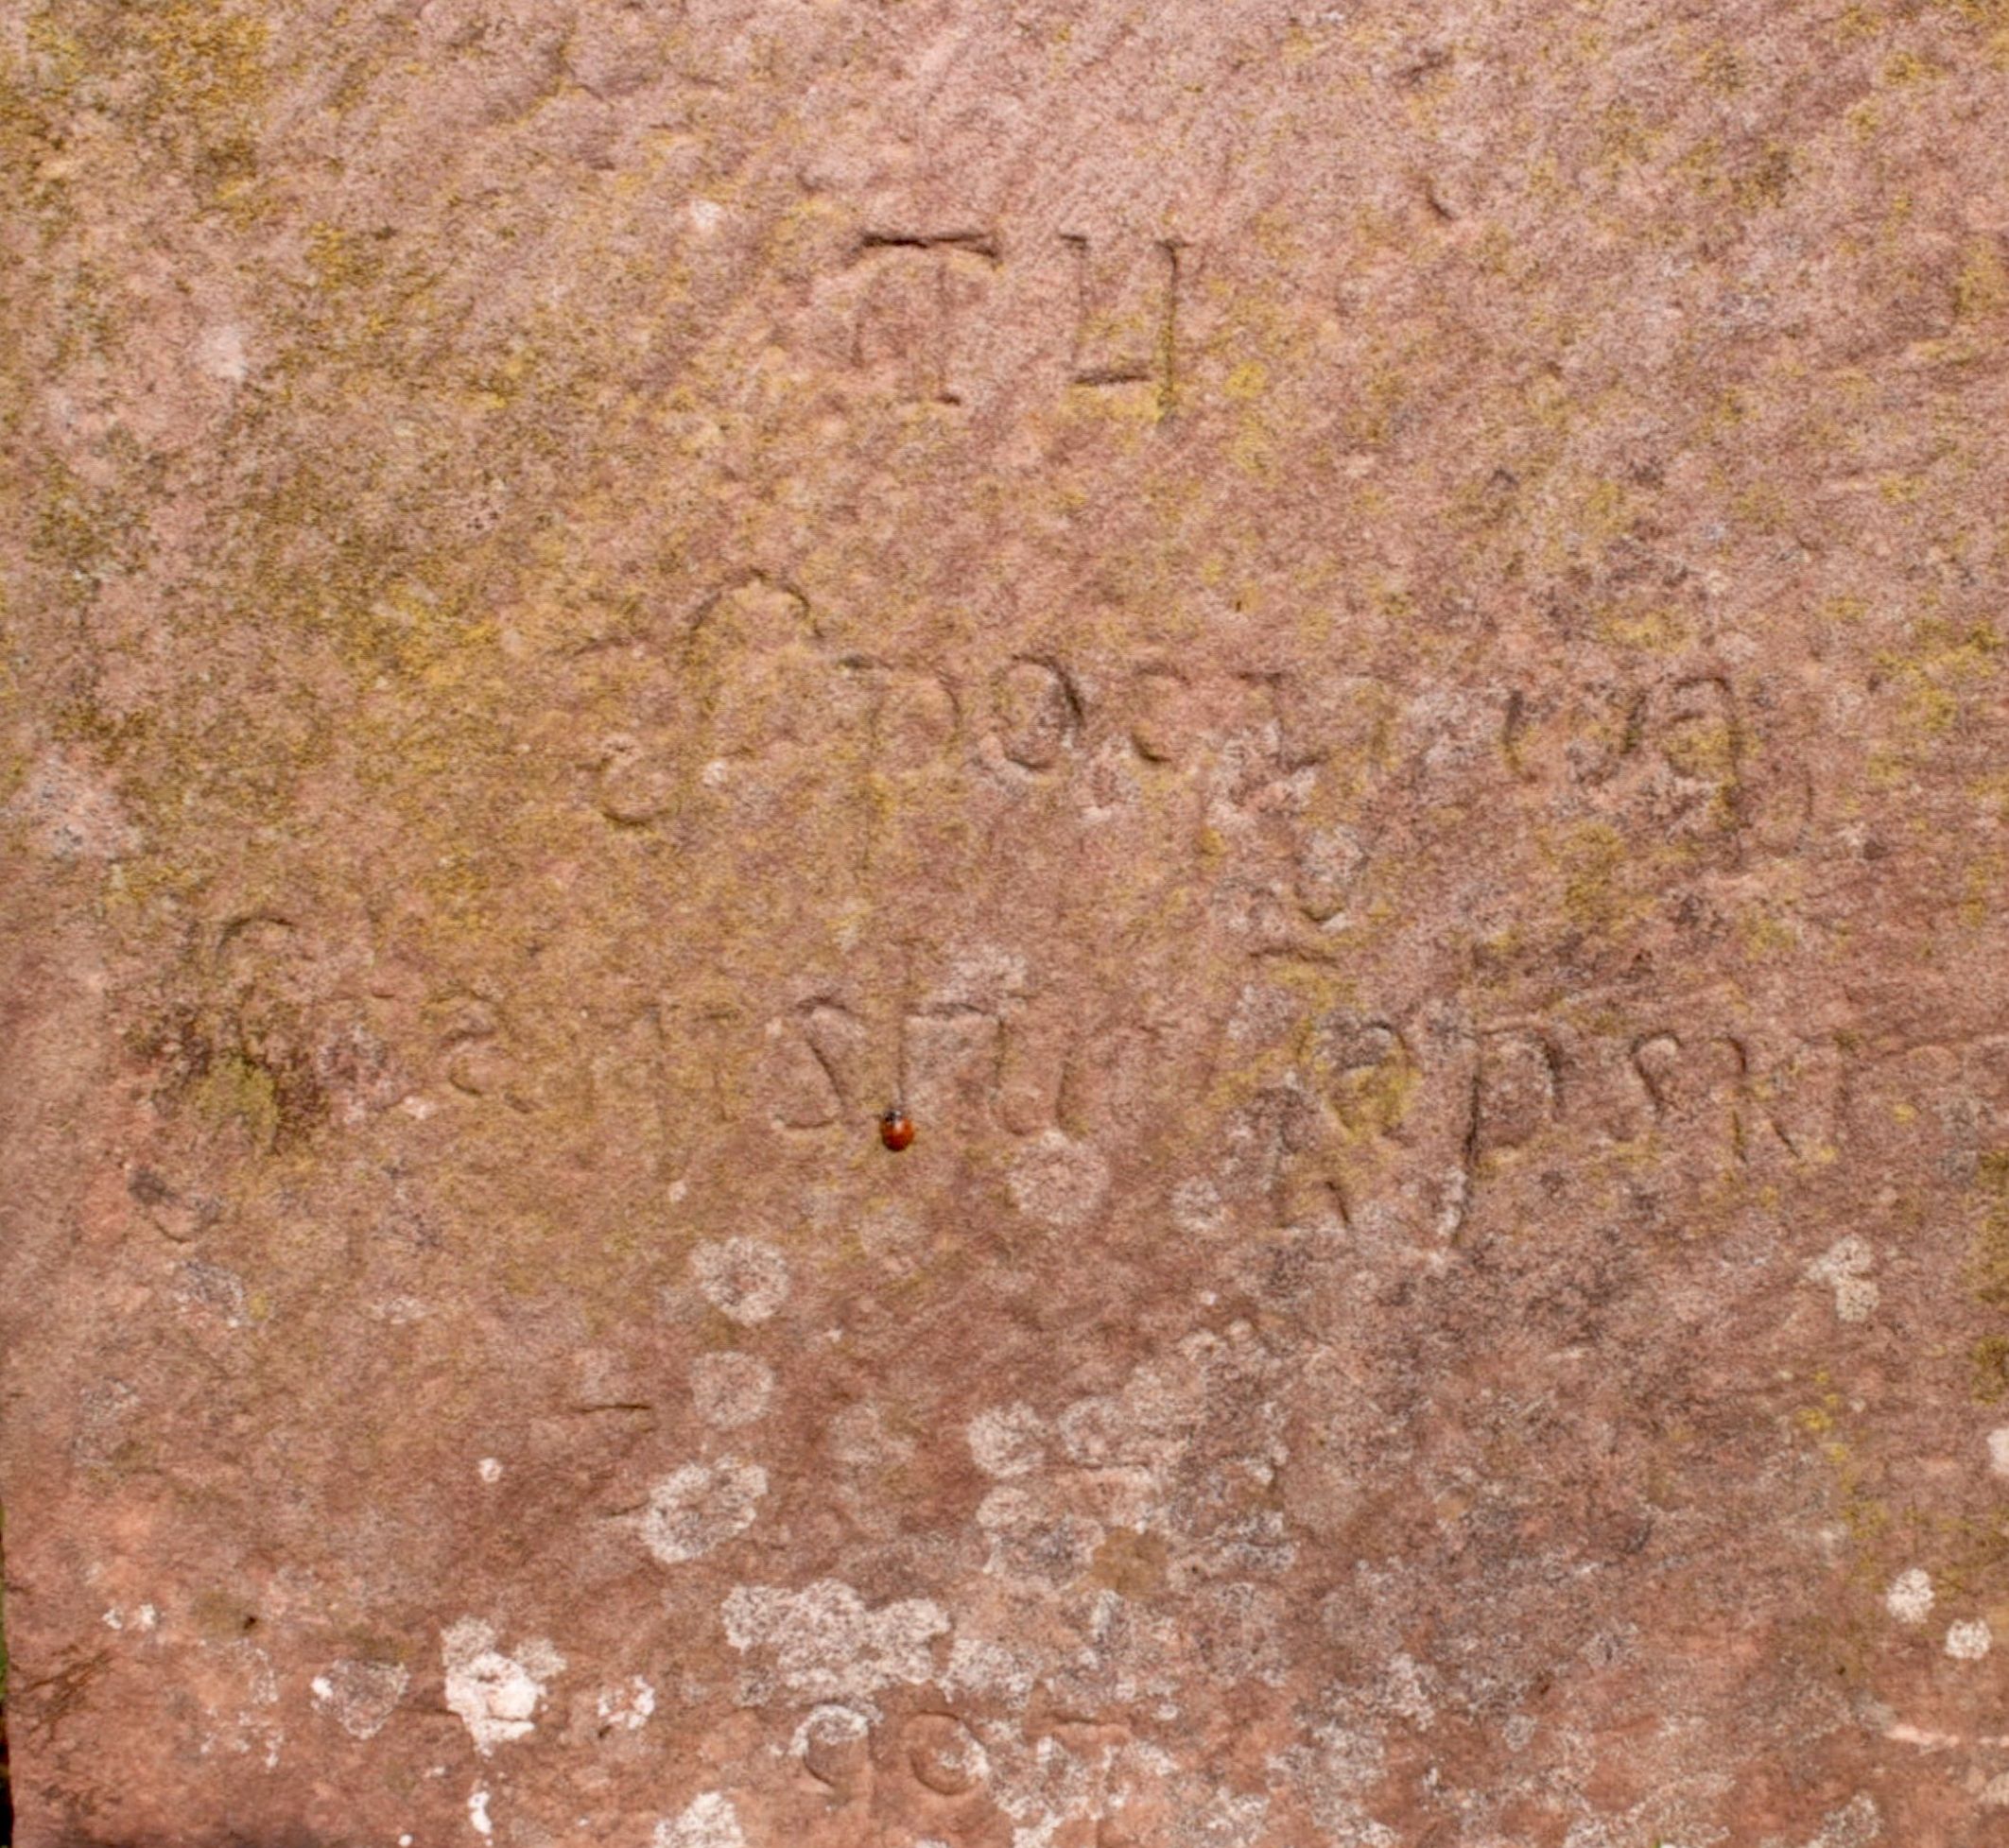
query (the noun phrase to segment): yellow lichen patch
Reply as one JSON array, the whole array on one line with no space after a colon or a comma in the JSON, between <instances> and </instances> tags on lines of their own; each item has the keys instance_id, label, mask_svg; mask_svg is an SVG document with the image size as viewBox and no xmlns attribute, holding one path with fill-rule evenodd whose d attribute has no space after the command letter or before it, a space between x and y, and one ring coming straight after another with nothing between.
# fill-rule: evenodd
<instances>
[{"instance_id":1,"label":"yellow lichen patch","mask_svg":"<svg viewBox=\"0 0 2009 1848\"><path fill-rule=\"evenodd\" d=\"M1977 1403L1990 1405L2000 1402L2009 1391L2009 1337L1989 1336L1978 1339L1970 1346L1968 1352L1970 1394Z\"/></svg>"},{"instance_id":2,"label":"yellow lichen patch","mask_svg":"<svg viewBox=\"0 0 2009 1848\"><path fill-rule=\"evenodd\" d=\"M253 1148L269 1152L276 1141L282 1121L278 1087L271 1071L233 1049L215 1058L192 1089L191 1100L198 1113L219 1125L234 1125L247 1134Z\"/></svg>"},{"instance_id":3,"label":"yellow lichen patch","mask_svg":"<svg viewBox=\"0 0 2009 1848\"><path fill-rule=\"evenodd\" d=\"M1561 905L1565 918L1579 928L1609 936L1624 928L1641 914L1640 903L1625 887L1623 875L1631 852L1625 835L1608 822L1584 822L1543 839L1543 855L1562 877Z\"/></svg>"},{"instance_id":4,"label":"yellow lichen patch","mask_svg":"<svg viewBox=\"0 0 2009 1848\"><path fill-rule=\"evenodd\" d=\"M214 188L244 181L254 167L254 137L267 98L268 29L264 19L251 12L194 0L159 0L127 12L136 46L151 82L144 112L156 127L172 137L192 137L191 154L200 178Z\"/></svg>"},{"instance_id":5,"label":"yellow lichen patch","mask_svg":"<svg viewBox=\"0 0 2009 1848\"><path fill-rule=\"evenodd\" d=\"M2009 0L1933 0L1934 4L1956 14L1970 25L1996 29L2009 29Z\"/></svg>"},{"instance_id":6,"label":"yellow lichen patch","mask_svg":"<svg viewBox=\"0 0 2009 1848\"><path fill-rule=\"evenodd\" d=\"M59 98L83 78L89 67L87 49L76 35L64 27L49 10L38 11L27 20L25 34L27 50L34 60L33 68L37 88Z\"/></svg>"},{"instance_id":7,"label":"yellow lichen patch","mask_svg":"<svg viewBox=\"0 0 2009 1848\"><path fill-rule=\"evenodd\" d=\"M1737 728L1727 717L1715 713L1687 716L1666 725L1659 739L1662 754L1678 775L1723 785L1735 778L1739 766L1740 743Z\"/></svg>"},{"instance_id":8,"label":"yellow lichen patch","mask_svg":"<svg viewBox=\"0 0 2009 1848\"><path fill-rule=\"evenodd\" d=\"M1407 1117L1421 1079L1421 1072L1404 1046L1391 1045L1385 1057L1370 1062L1353 1063L1338 1062L1331 1052L1313 1060L1311 1069L1315 1081L1331 1101L1347 1140L1371 1140L1394 1134Z\"/></svg>"},{"instance_id":9,"label":"yellow lichen patch","mask_svg":"<svg viewBox=\"0 0 2009 1848\"><path fill-rule=\"evenodd\" d=\"M1798 948L1802 940L1795 922L1768 906L1753 905L1739 919L1739 935L1747 954L1756 959L1777 957Z\"/></svg>"},{"instance_id":10,"label":"yellow lichen patch","mask_svg":"<svg viewBox=\"0 0 2009 1848\"><path fill-rule=\"evenodd\" d=\"M132 568L143 557L140 523L113 490L88 485L65 465L55 461L46 466L33 509L28 540L35 555L61 567L74 579L87 579L111 571Z\"/></svg>"},{"instance_id":11,"label":"yellow lichen patch","mask_svg":"<svg viewBox=\"0 0 2009 1848\"><path fill-rule=\"evenodd\" d=\"M1644 164L1654 158L1658 138L1647 126L1636 105L1621 101L1608 106L1601 114L1597 128L1601 164L1607 178L1614 178L1629 167Z\"/></svg>"},{"instance_id":12,"label":"yellow lichen patch","mask_svg":"<svg viewBox=\"0 0 2009 1848\"><path fill-rule=\"evenodd\" d=\"M1966 703L1995 672L2001 642L1991 623L1979 619L1962 628L1933 620L1919 623L1914 642L1905 650L1889 649L1878 658L1878 666L1899 692L1894 746L1924 747L1951 731Z\"/></svg>"},{"instance_id":13,"label":"yellow lichen patch","mask_svg":"<svg viewBox=\"0 0 2009 1848\"><path fill-rule=\"evenodd\" d=\"M1966 786L1967 796L1988 819L1998 822L2009 820L2009 772L1999 772L1973 778Z\"/></svg>"},{"instance_id":14,"label":"yellow lichen patch","mask_svg":"<svg viewBox=\"0 0 2009 1848\"><path fill-rule=\"evenodd\" d=\"M1970 930L1980 930L1988 923L1993 907L1993 898L2002 886L2005 869L2004 857L1999 850L1979 856L1967 866L1963 876L1963 889L1956 914L1961 924Z\"/></svg>"},{"instance_id":15,"label":"yellow lichen patch","mask_svg":"<svg viewBox=\"0 0 2009 1848\"><path fill-rule=\"evenodd\" d=\"M1881 82L1888 87L1901 88L1930 80L1940 74L1929 60L1917 52L1907 49L1893 53L1885 61L1879 74Z\"/></svg>"},{"instance_id":16,"label":"yellow lichen patch","mask_svg":"<svg viewBox=\"0 0 2009 1848\"><path fill-rule=\"evenodd\" d=\"M1789 531L1794 523L1793 508L1778 486L1768 480L1748 484L1732 498L1731 509L1740 524L1755 532L1772 534Z\"/></svg>"},{"instance_id":17,"label":"yellow lichen patch","mask_svg":"<svg viewBox=\"0 0 2009 1848\"><path fill-rule=\"evenodd\" d=\"M1606 611L1598 617L1598 634L1613 645L1658 654L1677 653L1690 646L1690 627L1682 613L1663 605L1635 612Z\"/></svg>"},{"instance_id":18,"label":"yellow lichen patch","mask_svg":"<svg viewBox=\"0 0 2009 1848\"><path fill-rule=\"evenodd\" d=\"M1719 40L1706 46L1695 59L1696 75L1706 86L1721 95L1735 95L1744 88L1746 78L1742 60L1734 44Z\"/></svg>"},{"instance_id":19,"label":"yellow lichen patch","mask_svg":"<svg viewBox=\"0 0 2009 1848\"><path fill-rule=\"evenodd\" d=\"M1998 1149L1985 1153L1978 1163L1973 1190L1977 1204L1977 1222L1970 1239L1966 1282L1971 1294L1990 1307L2009 1308L2009 1149Z\"/></svg>"},{"instance_id":20,"label":"yellow lichen patch","mask_svg":"<svg viewBox=\"0 0 2009 1848\"><path fill-rule=\"evenodd\" d=\"M1955 315L1965 321L1998 315L2009 302L2009 268L2005 268L2000 243L1993 237L1978 236L1969 240L1954 290Z\"/></svg>"}]
</instances>

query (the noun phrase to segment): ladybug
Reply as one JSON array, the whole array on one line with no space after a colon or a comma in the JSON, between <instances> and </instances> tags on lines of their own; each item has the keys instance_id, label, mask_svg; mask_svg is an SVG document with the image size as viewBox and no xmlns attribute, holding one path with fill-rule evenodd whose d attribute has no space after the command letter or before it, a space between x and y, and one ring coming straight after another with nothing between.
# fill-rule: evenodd
<instances>
[{"instance_id":1,"label":"ladybug","mask_svg":"<svg viewBox=\"0 0 2009 1848\"><path fill-rule=\"evenodd\" d=\"M914 1139L915 1131L912 1121L898 1105L885 1111L879 1120L880 1140L888 1150L897 1152L908 1149Z\"/></svg>"}]
</instances>

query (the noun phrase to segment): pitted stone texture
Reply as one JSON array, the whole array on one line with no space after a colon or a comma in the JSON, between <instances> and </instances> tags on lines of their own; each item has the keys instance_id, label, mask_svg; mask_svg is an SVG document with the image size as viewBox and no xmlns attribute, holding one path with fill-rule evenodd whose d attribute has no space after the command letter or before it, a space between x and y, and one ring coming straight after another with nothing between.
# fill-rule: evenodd
<instances>
[{"instance_id":1,"label":"pitted stone texture","mask_svg":"<svg viewBox=\"0 0 2009 1848\"><path fill-rule=\"evenodd\" d=\"M1997 0L1344 0L1344 4L923 0L15 0L0 36L7 307L0 523L0 1449L14 1791L26 1847L586 1841L666 1848L1842 1848L1983 1839L2008 1797L2009 1023L2006 1019L2009 13Z\"/></svg>"}]
</instances>

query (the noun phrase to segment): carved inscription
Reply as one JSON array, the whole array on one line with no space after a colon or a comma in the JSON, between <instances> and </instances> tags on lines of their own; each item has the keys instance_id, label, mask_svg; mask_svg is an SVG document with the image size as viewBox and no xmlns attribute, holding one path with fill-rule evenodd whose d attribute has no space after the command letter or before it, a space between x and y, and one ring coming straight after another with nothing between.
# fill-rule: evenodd
<instances>
[{"instance_id":1,"label":"carved inscription","mask_svg":"<svg viewBox=\"0 0 2009 1848\"><path fill-rule=\"evenodd\" d=\"M1128 388L1144 391L1159 410L1171 408L1180 389L1181 294L1186 246L1177 238L1081 232L1025 233L1008 245L999 231L973 224L934 229L875 228L861 235L840 285L849 303L849 360L857 373L903 403L955 407L969 406L1013 347L1011 315L1053 329L1042 351L1057 362L1052 386L1093 390Z\"/></svg>"},{"instance_id":2,"label":"carved inscription","mask_svg":"<svg viewBox=\"0 0 2009 1848\"><path fill-rule=\"evenodd\" d=\"M981 302L1000 257L996 236L981 231L959 230L934 233L873 233L865 236L857 260L867 270L855 330L853 358L857 367L887 379L897 396L956 406L966 400L959 371L961 332Z\"/></svg>"},{"instance_id":3,"label":"carved inscription","mask_svg":"<svg viewBox=\"0 0 2009 1848\"><path fill-rule=\"evenodd\" d=\"M1077 306L1069 381L1079 387L1149 386L1162 407L1169 408L1175 398L1181 248L1175 240L1124 243L1068 233L1065 239L1074 254Z\"/></svg>"},{"instance_id":4,"label":"carved inscription","mask_svg":"<svg viewBox=\"0 0 2009 1848\"><path fill-rule=\"evenodd\" d=\"M1057 1086L1052 1023L1033 986L1014 978L981 999L939 994L896 1013L826 997L810 1002L770 1023L758 1086L771 1120L781 1129L809 1132L868 1120L896 1099L934 1135L970 1138L999 1132L1026 1135L1051 1123Z\"/></svg>"},{"instance_id":5,"label":"carved inscription","mask_svg":"<svg viewBox=\"0 0 2009 1848\"><path fill-rule=\"evenodd\" d=\"M994 706L1002 755L1014 765L1030 771L1051 771L1080 741L1082 715L1081 699L1067 674L1052 662L1027 658L1011 662L994 680Z\"/></svg>"}]
</instances>

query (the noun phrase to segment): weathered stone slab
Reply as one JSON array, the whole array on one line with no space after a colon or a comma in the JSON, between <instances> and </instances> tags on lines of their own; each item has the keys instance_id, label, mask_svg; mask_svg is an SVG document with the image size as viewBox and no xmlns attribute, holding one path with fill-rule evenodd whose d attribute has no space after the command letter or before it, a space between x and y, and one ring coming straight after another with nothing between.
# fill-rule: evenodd
<instances>
[{"instance_id":1,"label":"weathered stone slab","mask_svg":"<svg viewBox=\"0 0 2009 1848\"><path fill-rule=\"evenodd\" d=\"M2004 971L2009 16L1998 2L1057 5L16 0L0 44L7 237L0 1319L9 1740L23 1843L969 1848L1836 1848L1994 1839L2009 1782L2009 1048Z\"/></svg>"}]
</instances>

